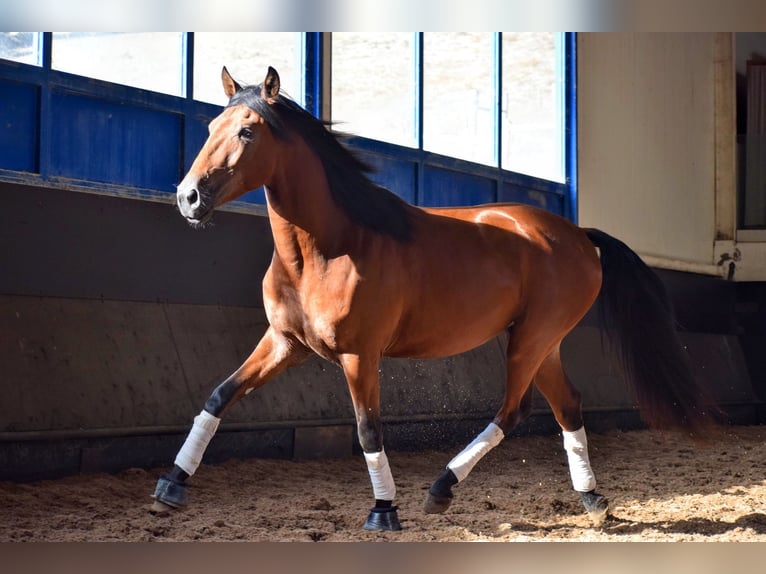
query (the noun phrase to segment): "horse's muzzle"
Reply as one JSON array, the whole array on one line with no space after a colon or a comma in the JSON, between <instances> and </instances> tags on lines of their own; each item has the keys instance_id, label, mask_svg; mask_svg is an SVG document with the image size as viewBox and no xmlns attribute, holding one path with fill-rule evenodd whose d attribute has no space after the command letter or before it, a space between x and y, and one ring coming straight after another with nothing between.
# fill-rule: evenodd
<instances>
[{"instance_id":1,"label":"horse's muzzle","mask_svg":"<svg viewBox=\"0 0 766 574\"><path fill-rule=\"evenodd\" d=\"M205 201L204 195L198 190L197 186L191 185L185 185L183 181L177 190L176 199L177 205L182 215L191 223L195 225L205 224L212 216L212 209L209 202Z\"/></svg>"}]
</instances>

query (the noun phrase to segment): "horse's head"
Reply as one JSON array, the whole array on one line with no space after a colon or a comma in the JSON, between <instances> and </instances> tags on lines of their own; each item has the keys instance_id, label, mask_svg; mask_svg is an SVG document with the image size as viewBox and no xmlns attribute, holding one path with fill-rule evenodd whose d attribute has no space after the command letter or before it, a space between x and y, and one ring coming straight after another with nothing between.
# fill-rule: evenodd
<instances>
[{"instance_id":1,"label":"horse's head","mask_svg":"<svg viewBox=\"0 0 766 574\"><path fill-rule=\"evenodd\" d=\"M209 136L184 179L177 188L177 204L182 215L193 225L201 225L209 220L215 208L263 185L273 171L275 163L275 139L272 130L258 109L263 110L276 101L280 87L280 80L276 70L270 67L262 85L243 88L235 81L224 66L222 73L223 88L230 102L222 113L209 124Z\"/></svg>"}]
</instances>

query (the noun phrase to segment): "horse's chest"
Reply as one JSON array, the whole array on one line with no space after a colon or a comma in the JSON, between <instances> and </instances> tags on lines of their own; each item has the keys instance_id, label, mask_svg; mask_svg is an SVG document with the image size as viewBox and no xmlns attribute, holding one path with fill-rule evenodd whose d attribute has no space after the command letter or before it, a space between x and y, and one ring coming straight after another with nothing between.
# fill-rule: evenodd
<instances>
[{"instance_id":1,"label":"horse's chest","mask_svg":"<svg viewBox=\"0 0 766 574\"><path fill-rule=\"evenodd\" d=\"M316 315L303 312L294 320L286 322L281 325L285 332L289 332L306 346L319 355L329 360L336 361L341 349L339 342L339 322L333 318L323 314Z\"/></svg>"},{"instance_id":2,"label":"horse's chest","mask_svg":"<svg viewBox=\"0 0 766 574\"><path fill-rule=\"evenodd\" d=\"M304 295L292 289L282 289L280 297L269 299L264 298L267 317L271 326L279 331L293 336L322 357L335 361L341 349L339 337L346 315L343 311L343 305L336 302L332 304L324 304L315 297Z\"/></svg>"}]
</instances>

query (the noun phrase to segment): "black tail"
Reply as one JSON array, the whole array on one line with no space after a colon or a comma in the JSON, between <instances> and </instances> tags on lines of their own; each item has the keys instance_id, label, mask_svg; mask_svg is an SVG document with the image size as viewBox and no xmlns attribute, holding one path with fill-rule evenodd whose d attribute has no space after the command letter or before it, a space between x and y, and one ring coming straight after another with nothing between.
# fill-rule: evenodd
<instances>
[{"instance_id":1,"label":"black tail","mask_svg":"<svg viewBox=\"0 0 766 574\"><path fill-rule=\"evenodd\" d=\"M613 344L628 380L635 392L643 419L652 428L681 428L699 436L719 417L720 413L703 389L697 385L692 372L689 358L677 334L669 297L658 275L643 262L637 254L621 241L599 230L585 229L587 236L600 251L603 278L600 294L600 307L602 327Z\"/></svg>"}]
</instances>

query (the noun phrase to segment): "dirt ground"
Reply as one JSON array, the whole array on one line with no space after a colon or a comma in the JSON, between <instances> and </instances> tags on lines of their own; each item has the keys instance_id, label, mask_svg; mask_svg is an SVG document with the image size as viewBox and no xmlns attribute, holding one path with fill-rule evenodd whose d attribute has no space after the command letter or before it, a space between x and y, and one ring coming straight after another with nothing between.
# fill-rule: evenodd
<instances>
[{"instance_id":1,"label":"dirt ground","mask_svg":"<svg viewBox=\"0 0 766 574\"><path fill-rule=\"evenodd\" d=\"M161 469L130 469L117 474L84 475L33 483L0 482L0 541L580 541L766 541L766 426L731 426L702 446L673 435L646 431L595 433L589 435L591 460L599 482L598 490L611 499L611 516L600 526L594 527L580 505L579 497L571 490L561 436L530 436L507 439L478 465L468 479L456 487L453 505L445 515L425 515L421 509L427 488L455 452L388 453L398 490L397 501L402 532L367 532L360 528L372 503L371 488L363 458L297 461L275 460L234 460L215 466L203 464L191 480L190 505L182 511L152 513L150 496Z\"/></svg>"}]
</instances>

